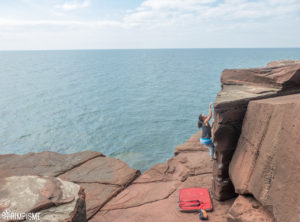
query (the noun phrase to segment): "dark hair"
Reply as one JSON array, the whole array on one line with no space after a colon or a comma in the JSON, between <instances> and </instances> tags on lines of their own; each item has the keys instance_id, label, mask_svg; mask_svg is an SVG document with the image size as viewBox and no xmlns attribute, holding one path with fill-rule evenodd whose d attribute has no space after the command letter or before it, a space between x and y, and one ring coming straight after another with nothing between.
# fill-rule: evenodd
<instances>
[{"instance_id":1,"label":"dark hair","mask_svg":"<svg viewBox=\"0 0 300 222\"><path fill-rule=\"evenodd\" d=\"M200 114L198 120L198 128L201 128L203 123L203 118L202 114Z\"/></svg>"}]
</instances>

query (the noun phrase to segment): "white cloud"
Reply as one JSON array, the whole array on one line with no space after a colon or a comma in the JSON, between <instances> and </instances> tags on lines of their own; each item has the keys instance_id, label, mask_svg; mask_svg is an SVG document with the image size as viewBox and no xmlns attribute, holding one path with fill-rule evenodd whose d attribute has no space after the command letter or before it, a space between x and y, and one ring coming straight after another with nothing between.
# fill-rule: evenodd
<instances>
[{"instance_id":1,"label":"white cloud","mask_svg":"<svg viewBox=\"0 0 300 222\"><path fill-rule=\"evenodd\" d=\"M280 20L284 19L291 20L292 17L299 17L300 5L300 1L296 0L268 0L260 1L238 0L227 0L223 1L211 0L146 0L135 10L127 13L122 20L124 27L137 27L146 28L175 25L189 26L191 29L195 28L213 26L217 29L220 28L225 29L227 24L229 29L235 24L245 23L245 25L257 21L264 23L266 19L270 19L275 20L280 18Z\"/></svg>"},{"instance_id":2,"label":"white cloud","mask_svg":"<svg viewBox=\"0 0 300 222\"><path fill-rule=\"evenodd\" d=\"M67 2L61 5L56 5L56 9L57 8L67 11L74 10L80 8L84 8L89 7L91 3L90 0L84 0L84 1L80 3L77 1Z\"/></svg>"},{"instance_id":3,"label":"white cloud","mask_svg":"<svg viewBox=\"0 0 300 222\"><path fill-rule=\"evenodd\" d=\"M98 48L146 47L228 47L245 47L253 45L258 46L300 46L297 37L300 33L298 27L300 23L300 0L294 0L169 0L146 0L134 9L126 10L114 21L110 16L102 20L88 15L89 10L98 10L91 7L85 11L85 17L80 17L76 14L66 12L66 10L73 10L90 6L90 1L69 0L69 2L56 7L52 17L39 17L39 19L21 19L0 17L0 33L8 39L20 33L26 34L28 41L32 38L38 38L40 32L45 36L57 36L57 48L64 48L64 44L71 46L70 39L74 37L73 42L76 47L80 44L84 47L91 48L94 41ZM0 41L0 49L6 45ZM67 39L67 32L71 33ZM54 4L52 1L52 9Z\"/></svg>"},{"instance_id":4,"label":"white cloud","mask_svg":"<svg viewBox=\"0 0 300 222\"><path fill-rule=\"evenodd\" d=\"M95 21L86 21L66 20L21 20L5 19L1 19L0 17L0 27L26 27L31 26L29 27L48 26L56 26L63 27L67 26L78 27L89 27L93 28L98 27L103 27L107 26L112 27L121 27L122 25L120 22L116 21L105 20Z\"/></svg>"},{"instance_id":5,"label":"white cloud","mask_svg":"<svg viewBox=\"0 0 300 222\"><path fill-rule=\"evenodd\" d=\"M140 8L138 9L142 10L146 8L150 8L155 10L168 9L187 10L192 10L196 7L200 6L201 5L210 4L216 2L216 0L147 0L142 3Z\"/></svg>"},{"instance_id":6,"label":"white cloud","mask_svg":"<svg viewBox=\"0 0 300 222\"><path fill-rule=\"evenodd\" d=\"M141 5L134 10L128 10L120 20L76 20L26 20L0 19L0 26L41 26L50 25L80 27L99 27L108 26L124 28L128 28L137 27L146 29L164 26L180 25L192 28L207 27L216 29L220 28L225 29L228 24L229 30L235 24L252 22L268 18L275 19L280 17L280 19L289 18L299 16L300 6L300 1L296 0L267 0L263 1L231 0L225 0L223 3L216 0L145 0ZM90 0L85 0L80 2L76 1L68 2L55 6L64 10L72 10L90 6ZM51 14L62 17L66 15L60 12L55 13Z\"/></svg>"}]
</instances>

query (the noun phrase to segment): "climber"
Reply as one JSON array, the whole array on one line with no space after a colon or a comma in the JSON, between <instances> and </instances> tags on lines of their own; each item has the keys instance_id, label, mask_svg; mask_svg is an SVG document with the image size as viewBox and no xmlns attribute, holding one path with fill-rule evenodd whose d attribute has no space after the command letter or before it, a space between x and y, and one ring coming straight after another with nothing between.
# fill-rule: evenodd
<instances>
[{"instance_id":1,"label":"climber","mask_svg":"<svg viewBox=\"0 0 300 222\"><path fill-rule=\"evenodd\" d=\"M212 112L211 107L212 103L210 103L209 106L209 114L207 117L205 114L201 114L199 115L198 124L198 128L202 128L202 135L200 139L200 143L205 145L208 146L208 147L210 151L210 159L212 160L216 159L215 157L214 150L214 146L213 142L211 138L211 129L213 125L213 122L211 125L209 122L212 116Z\"/></svg>"}]
</instances>

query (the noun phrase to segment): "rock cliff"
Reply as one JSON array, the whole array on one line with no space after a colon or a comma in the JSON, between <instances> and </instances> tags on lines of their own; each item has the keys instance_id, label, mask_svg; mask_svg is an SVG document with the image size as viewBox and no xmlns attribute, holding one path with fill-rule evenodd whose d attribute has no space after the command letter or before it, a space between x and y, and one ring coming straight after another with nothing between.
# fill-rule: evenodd
<instances>
[{"instance_id":1,"label":"rock cliff","mask_svg":"<svg viewBox=\"0 0 300 222\"><path fill-rule=\"evenodd\" d=\"M214 106L214 118L215 122L214 129L214 141L216 145L217 156L217 160L214 164L213 169L213 194L216 199L221 200L225 200L235 196L234 188L230 179L228 170L231 159L236 147L241 132L243 121L248 105L249 101L281 96L300 92L300 65L298 62L284 61L270 63L268 67L264 68L246 69L236 69L224 70L221 77L222 89L217 96Z\"/></svg>"},{"instance_id":2,"label":"rock cliff","mask_svg":"<svg viewBox=\"0 0 300 222\"><path fill-rule=\"evenodd\" d=\"M259 100L250 102L246 114L244 121L241 135L235 152L231 161L229 173L234 185L236 192L240 194L251 194L267 209L273 214L278 221L299 221L300 192L300 176L299 178L300 167L300 93L294 95L284 96L268 99Z\"/></svg>"}]
</instances>

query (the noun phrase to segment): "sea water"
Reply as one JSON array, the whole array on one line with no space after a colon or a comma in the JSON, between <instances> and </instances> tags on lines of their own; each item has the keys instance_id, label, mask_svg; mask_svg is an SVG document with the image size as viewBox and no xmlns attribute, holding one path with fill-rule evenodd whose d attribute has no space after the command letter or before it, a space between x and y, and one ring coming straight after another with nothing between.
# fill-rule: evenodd
<instances>
[{"instance_id":1,"label":"sea water","mask_svg":"<svg viewBox=\"0 0 300 222\"><path fill-rule=\"evenodd\" d=\"M0 51L0 154L13 153L22 154L30 152L39 152L47 150L63 153L71 153L86 150L92 150L101 152L105 155L121 159L132 167L145 171L155 164L163 162L172 156L176 146L186 142L188 138L198 131L197 122L199 113L208 113L208 103L214 101L217 93L220 89L220 76L223 69L230 68L239 68L262 67L272 60L287 59L300 59L300 48L296 49L175 49L131 50L82 50L60 51Z\"/></svg>"}]
</instances>

